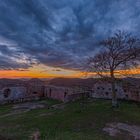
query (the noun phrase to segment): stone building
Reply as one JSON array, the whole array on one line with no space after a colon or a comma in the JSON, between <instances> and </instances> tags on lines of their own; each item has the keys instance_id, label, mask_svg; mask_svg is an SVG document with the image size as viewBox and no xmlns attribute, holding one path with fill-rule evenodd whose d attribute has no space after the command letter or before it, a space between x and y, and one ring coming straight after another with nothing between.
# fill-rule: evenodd
<instances>
[{"instance_id":1,"label":"stone building","mask_svg":"<svg viewBox=\"0 0 140 140\"><path fill-rule=\"evenodd\" d=\"M45 87L45 96L49 98L56 99L64 102L68 102L77 100L82 98L89 97L90 94L88 93L90 92L84 89L86 88L77 86L75 87L63 87L57 86L49 85Z\"/></svg>"},{"instance_id":2,"label":"stone building","mask_svg":"<svg viewBox=\"0 0 140 140\"><path fill-rule=\"evenodd\" d=\"M24 100L25 97L26 99L27 94L26 96L26 91L27 91L26 87L6 87L0 90L0 102L1 104L11 102L19 101L20 99L20 101Z\"/></svg>"},{"instance_id":3,"label":"stone building","mask_svg":"<svg viewBox=\"0 0 140 140\"><path fill-rule=\"evenodd\" d=\"M41 80L37 79L32 79L28 81L18 84L19 81L15 81L14 83L9 82L6 85L7 81L3 84L0 87L0 104L6 103L17 102L22 102L26 101L37 100L41 98L49 98L59 100L64 102L68 102L73 101L84 98L92 97L93 98L112 99L112 90L111 85L109 82L105 81L97 80L94 82L89 84L85 83L81 84L80 82L75 85L71 84L67 84L67 86L53 85L45 85ZM128 82L118 82L116 85L116 91L118 99L123 99L127 100L138 101L140 102L140 85L139 83L135 84Z\"/></svg>"},{"instance_id":4,"label":"stone building","mask_svg":"<svg viewBox=\"0 0 140 140\"><path fill-rule=\"evenodd\" d=\"M44 82L40 81L42 80L36 79L33 79L29 80L26 84L27 92L27 96L31 98L39 98L44 97L44 96L45 89Z\"/></svg>"},{"instance_id":5,"label":"stone building","mask_svg":"<svg viewBox=\"0 0 140 140\"><path fill-rule=\"evenodd\" d=\"M133 85L129 83L125 83L123 86L124 92L126 96L126 98L127 100L138 101L140 102L140 86L138 85Z\"/></svg>"},{"instance_id":6,"label":"stone building","mask_svg":"<svg viewBox=\"0 0 140 140\"><path fill-rule=\"evenodd\" d=\"M45 97L53 99L59 100L64 102L65 101L65 97L67 96L69 89L62 87L52 86L54 85L49 85L45 87Z\"/></svg>"},{"instance_id":7,"label":"stone building","mask_svg":"<svg viewBox=\"0 0 140 140\"><path fill-rule=\"evenodd\" d=\"M106 82L98 82L95 84L94 85L92 89L92 92L91 97L97 98L110 99L112 98L112 88L110 83ZM124 91L121 85L117 84L116 85L116 89L115 89L117 96L118 99L125 99L126 98L126 94L125 96Z\"/></svg>"},{"instance_id":8,"label":"stone building","mask_svg":"<svg viewBox=\"0 0 140 140\"><path fill-rule=\"evenodd\" d=\"M130 83L122 82L116 84L116 88L115 91L116 89L117 98L120 99L135 101L140 101L140 86L138 85L134 85ZM98 82L93 85L91 97L96 98L108 99L112 99L112 89L111 84L105 81L100 81Z\"/></svg>"}]
</instances>

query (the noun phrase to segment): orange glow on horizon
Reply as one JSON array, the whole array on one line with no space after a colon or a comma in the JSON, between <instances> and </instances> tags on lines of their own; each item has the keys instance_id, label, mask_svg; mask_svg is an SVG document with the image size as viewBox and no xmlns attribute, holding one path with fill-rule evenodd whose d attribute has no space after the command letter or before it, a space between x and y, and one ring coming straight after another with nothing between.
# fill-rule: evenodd
<instances>
[{"instance_id":1,"label":"orange glow on horizon","mask_svg":"<svg viewBox=\"0 0 140 140\"><path fill-rule=\"evenodd\" d=\"M23 71L15 70L0 70L0 78L55 78L59 77L70 78L82 78L93 77L97 77L97 74L94 72L84 72L71 70L58 68L60 69L58 70L54 70L55 68L50 67L42 65L38 65L40 66L33 66L33 67L28 69L28 70ZM138 69L124 70L117 71L115 72L116 76L131 75L140 75L140 68L136 68ZM108 74L110 73L105 73Z\"/></svg>"},{"instance_id":2,"label":"orange glow on horizon","mask_svg":"<svg viewBox=\"0 0 140 140\"><path fill-rule=\"evenodd\" d=\"M132 75L133 76L140 76L140 67L138 68L126 70L116 70L115 73L116 77L120 77ZM90 76L97 77L98 75L98 74L94 72L90 72L85 74L88 75L90 78ZM107 72L102 72L102 75L108 75L111 73Z\"/></svg>"},{"instance_id":3,"label":"orange glow on horizon","mask_svg":"<svg viewBox=\"0 0 140 140\"><path fill-rule=\"evenodd\" d=\"M0 70L0 78L9 78L13 79L20 78L52 78L59 77L74 78L78 78L83 76L83 73L79 71L70 70L64 69L60 69L60 71L54 70L56 68L48 67L47 67L43 65L38 65L40 66L32 66L34 67L30 68L29 69L24 71L23 69L23 71L17 70Z\"/></svg>"}]
</instances>

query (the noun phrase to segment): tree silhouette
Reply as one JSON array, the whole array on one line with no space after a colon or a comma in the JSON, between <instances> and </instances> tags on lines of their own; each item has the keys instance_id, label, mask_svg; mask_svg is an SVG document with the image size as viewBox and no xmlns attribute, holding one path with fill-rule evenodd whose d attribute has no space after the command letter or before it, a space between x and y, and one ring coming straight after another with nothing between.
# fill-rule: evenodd
<instances>
[{"instance_id":1,"label":"tree silhouette","mask_svg":"<svg viewBox=\"0 0 140 140\"><path fill-rule=\"evenodd\" d=\"M93 57L89 59L89 63L90 69L91 70L95 72L103 78L105 78L109 77L108 79L110 80L112 87L112 106L114 107L118 106L116 91L115 92L116 78L115 71L118 70L125 70L131 68L135 66L136 68L140 63L140 40L132 35L125 32L119 31L118 30L113 36L108 38L108 39L101 41L100 44L102 47L102 49Z\"/></svg>"}]
</instances>

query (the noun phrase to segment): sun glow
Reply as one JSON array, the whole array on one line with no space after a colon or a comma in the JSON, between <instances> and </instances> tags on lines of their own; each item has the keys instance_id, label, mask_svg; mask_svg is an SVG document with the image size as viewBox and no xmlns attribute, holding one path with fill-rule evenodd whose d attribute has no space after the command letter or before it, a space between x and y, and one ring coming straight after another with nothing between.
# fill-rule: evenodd
<instances>
[{"instance_id":1,"label":"sun glow","mask_svg":"<svg viewBox=\"0 0 140 140\"><path fill-rule=\"evenodd\" d=\"M30 68L26 70L0 70L0 78L53 78L58 77L75 78L84 78L91 77L95 77L98 75L94 72L84 72L73 70L58 68L51 67L40 64L41 65L35 65ZM129 76L127 75L139 76L140 74L140 68L136 68L138 69L125 70L115 71L116 76Z\"/></svg>"},{"instance_id":2,"label":"sun glow","mask_svg":"<svg viewBox=\"0 0 140 140\"><path fill-rule=\"evenodd\" d=\"M49 78L62 77L75 78L82 77L83 75L83 73L79 71L70 70L66 69L59 68L55 68L43 65L36 65L26 70L0 70L0 78Z\"/></svg>"}]
</instances>

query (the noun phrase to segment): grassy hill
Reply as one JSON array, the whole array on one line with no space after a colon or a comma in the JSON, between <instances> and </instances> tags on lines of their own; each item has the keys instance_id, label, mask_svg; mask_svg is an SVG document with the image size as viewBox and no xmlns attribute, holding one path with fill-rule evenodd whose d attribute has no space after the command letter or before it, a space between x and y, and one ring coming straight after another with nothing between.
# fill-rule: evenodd
<instances>
[{"instance_id":1,"label":"grassy hill","mask_svg":"<svg viewBox=\"0 0 140 140\"><path fill-rule=\"evenodd\" d=\"M25 112L21 110L21 112L12 113L13 111L13 105L0 106L0 136L8 138L12 140L28 140L31 135L37 130L41 133L41 140L115 140L113 139L120 140L125 140L127 135L119 135L116 137L110 137L107 133L103 132L103 128L105 127L106 123L115 122L119 122L136 125L140 125L140 108L137 104L125 102L121 103L121 108L114 110L111 107L111 102L102 100L91 100L79 101L67 104L61 104L60 106L54 105L60 102L49 100L39 101L34 103L40 104L42 103L48 105L43 108L37 109L32 109L29 111Z\"/></svg>"}]
</instances>

